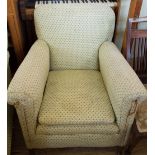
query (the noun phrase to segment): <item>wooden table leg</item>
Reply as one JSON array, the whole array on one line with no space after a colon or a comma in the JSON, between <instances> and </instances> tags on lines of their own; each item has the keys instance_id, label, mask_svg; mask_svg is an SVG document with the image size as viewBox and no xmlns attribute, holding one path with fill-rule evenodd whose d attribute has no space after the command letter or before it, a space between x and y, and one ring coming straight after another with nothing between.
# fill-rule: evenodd
<instances>
[{"instance_id":1,"label":"wooden table leg","mask_svg":"<svg viewBox=\"0 0 155 155\"><path fill-rule=\"evenodd\" d=\"M18 12L17 5L17 0L8 0L8 10L7 8L8 12L7 19L10 32L15 52L18 62L18 64L20 64L24 58L24 46L23 48L24 44L23 37L21 27L21 25Z\"/></svg>"}]
</instances>

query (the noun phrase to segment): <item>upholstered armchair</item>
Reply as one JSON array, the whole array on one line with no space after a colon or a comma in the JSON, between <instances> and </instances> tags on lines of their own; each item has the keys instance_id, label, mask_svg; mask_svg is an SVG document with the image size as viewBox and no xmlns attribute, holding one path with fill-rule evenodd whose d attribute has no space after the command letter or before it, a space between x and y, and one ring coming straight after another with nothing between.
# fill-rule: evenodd
<instances>
[{"instance_id":1,"label":"upholstered armchair","mask_svg":"<svg viewBox=\"0 0 155 155\"><path fill-rule=\"evenodd\" d=\"M32 46L24 60L18 69L9 86L8 93L8 103L14 106L16 109L24 137L26 144L29 149L38 148L51 148L74 147L104 147L123 146L126 144L131 127L133 123L137 107L142 101L146 99L146 91L139 79L112 41L115 23L115 16L113 10L106 5L94 4L80 4L56 5L42 5L36 7L34 14L35 27L38 40Z\"/></svg>"}]
</instances>

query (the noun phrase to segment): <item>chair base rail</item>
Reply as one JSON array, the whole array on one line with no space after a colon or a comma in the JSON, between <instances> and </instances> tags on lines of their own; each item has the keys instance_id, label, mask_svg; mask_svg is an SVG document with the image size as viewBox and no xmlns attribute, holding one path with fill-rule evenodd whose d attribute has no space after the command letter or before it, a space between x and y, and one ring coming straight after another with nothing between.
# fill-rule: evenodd
<instances>
[{"instance_id":1,"label":"chair base rail","mask_svg":"<svg viewBox=\"0 0 155 155\"><path fill-rule=\"evenodd\" d=\"M114 151L116 155L127 155L125 154L124 153L124 147L74 147L72 148L55 148L41 149L29 149L29 154L32 155L37 155L37 153L35 152L40 151L38 152L43 151L51 151L53 150L57 151L55 150L64 151L77 151L75 150L80 151L88 151L86 150L93 151Z\"/></svg>"}]
</instances>

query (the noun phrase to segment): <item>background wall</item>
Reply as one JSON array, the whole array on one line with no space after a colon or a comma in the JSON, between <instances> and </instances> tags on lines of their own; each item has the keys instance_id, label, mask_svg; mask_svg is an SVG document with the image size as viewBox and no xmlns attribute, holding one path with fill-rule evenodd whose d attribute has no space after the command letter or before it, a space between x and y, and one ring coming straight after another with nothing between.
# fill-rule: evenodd
<instances>
[{"instance_id":1,"label":"background wall","mask_svg":"<svg viewBox=\"0 0 155 155\"><path fill-rule=\"evenodd\" d=\"M143 4L141 10L141 12L140 16L147 16L147 0L143 0Z\"/></svg>"},{"instance_id":2,"label":"background wall","mask_svg":"<svg viewBox=\"0 0 155 155\"><path fill-rule=\"evenodd\" d=\"M126 27L126 25L128 14L129 9L131 0L121 0L120 13L118 24L117 31L118 32L115 43L120 50L121 50L122 46L124 32ZM143 2L141 10L140 16L147 16L147 0L143 0Z\"/></svg>"}]
</instances>

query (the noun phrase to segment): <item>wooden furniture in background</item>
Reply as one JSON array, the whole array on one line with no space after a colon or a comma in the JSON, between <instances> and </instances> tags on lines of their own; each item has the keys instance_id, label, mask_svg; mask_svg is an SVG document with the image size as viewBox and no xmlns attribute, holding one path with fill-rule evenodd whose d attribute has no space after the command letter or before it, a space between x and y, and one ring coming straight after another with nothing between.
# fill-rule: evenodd
<instances>
[{"instance_id":1,"label":"wooden furniture in background","mask_svg":"<svg viewBox=\"0 0 155 155\"><path fill-rule=\"evenodd\" d=\"M137 74L143 83L147 84L147 29L140 29L140 23L148 22L146 17L141 17L143 18L131 18L128 20L127 31L127 40L126 44L125 56L127 60L131 66ZM133 25L136 24L137 28L133 28L132 25Z\"/></svg>"},{"instance_id":2,"label":"wooden furniture in background","mask_svg":"<svg viewBox=\"0 0 155 155\"><path fill-rule=\"evenodd\" d=\"M121 0L117 0L117 7L114 8L114 10L116 17L115 27L113 39L113 42L116 42L116 40L118 32L117 29L118 31L118 26L120 14Z\"/></svg>"},{"instance_id":3,"label":"wooden furniture in background","mask_svg":"<svg viewBox=\"0 0 155 155\"><path fill-rule=\"evenodd\" d=\"M131 0L130 5L128 16L128 19L131 18L139 17L141 9L141 8L143 1L144 0ZM126 40L126 34L127 28L124 33L123 41L122 50L121 50L123 54L125 54L126 46L127 45ZM134 23L133 28L136 28L136 24L135 25Z\"/></svg>"},{"instance_id":4,"label":"wooden furniture in background","mask_svg":"<svg viewBox=\"0 0 155 155\"><path fill-rule=\"evenodd\" d=\"M7 7L8 12L7 14L7 18L8 26L11 38L13 45L13 46L16 56L16 57L19 65L21 63L24 57L24 42L23 38L21 25L19 16L18 11L18 9L17 4L18 4L17 0L8 0Z\"/></svg>"},{"instance_id":5,"label":"wooden furniture in background","mask_svg":"<svg viewBox=\"0 0 155 155\"><path fill-rule=\"evenodd\" d=\"M35 3L43 5L44 4L54 4L52 5L58 4L58 5L63 3L68 4L66 3L71 4L77 3L76 4L78 5L80 3L85 3L83 4L91 3L92 5L96 3L100 3L101 5L105 5L105 4L109 6L115 10L113 11L117 11L119 6L120 0L105 0L107 1L103 0L68 0L68 3L67 0L62 0L60 4L60 0L18 0L19 2L21 15L22 17L22 19L28 20L32 20L33 18L33 12L35 7Z\"/></svg>"}]
</instances>

